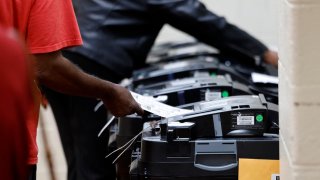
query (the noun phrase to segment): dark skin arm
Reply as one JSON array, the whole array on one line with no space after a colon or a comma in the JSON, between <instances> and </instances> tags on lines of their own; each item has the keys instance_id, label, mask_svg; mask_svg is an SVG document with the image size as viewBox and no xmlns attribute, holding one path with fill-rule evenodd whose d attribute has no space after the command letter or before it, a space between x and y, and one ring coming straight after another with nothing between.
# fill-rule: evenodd
<instances>
[{"instance_id":1,"label":"dark skin arm","mask_svg":"<svg viewBox=\"0 0 320 180\"><path fill-rule=\"evenodd\" d=\"M278 53L274 51L270 50L268 50L264 53L263 57L265 62L272 65L276 67L278 67Z\"/></svg>"},{"instance_id":2,"label":"dark skin arm","mask_svg":"<svg viewBox=\"0 0 320 180\"><path fill-rule=\"evenodd\" d=\"M121 117L130 114L136 113L140 115L143 114L143 111L137 102L133 98L128 90L118 85L95 77L83 72L77 67L70 62L70 61L63 57L60 51L55 52L42 54L34 54L34 61L36 68L36 77L39 82L40 83L59 92L76 96L81 96L88 97L97 98L101 99L104 103L106 107L113 115L117 117Z\"/></svg>"}]
</instances>

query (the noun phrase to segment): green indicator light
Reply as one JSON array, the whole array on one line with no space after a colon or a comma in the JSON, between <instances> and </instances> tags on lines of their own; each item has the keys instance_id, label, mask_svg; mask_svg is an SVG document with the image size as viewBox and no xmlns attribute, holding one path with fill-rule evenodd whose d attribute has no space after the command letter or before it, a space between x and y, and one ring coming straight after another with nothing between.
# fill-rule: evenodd
<instances>
[{"instance_id":1,"label":"green indicator light","mask_svg":"<svg viewBox=\"0 0 320 180\"><path fill-rule=\"evenodd\" d=\"M259 113L256 117L257 122L262 122L263 120L263 116L260 114Z\"/></svg>"},{"instance_id":2,"label":"green indicator light","mask_svg":"<svg viewBox=\"0 0 320 180\"><path fill-rule=\"evenodd\" d=\"M212 77L216 77L217 75L217 74L213 72L209 75Z\"/></svg>"},{"instance_id":3,"label":"green indicator light","mask_svg":"<svg viewBox=\"0 0 320 180\"><path fill-rule=\"evenodd\" d=\"M229 97L229 92L225 90L223 91L222 92L222 97Z\"/></svg>"}]
</instances>

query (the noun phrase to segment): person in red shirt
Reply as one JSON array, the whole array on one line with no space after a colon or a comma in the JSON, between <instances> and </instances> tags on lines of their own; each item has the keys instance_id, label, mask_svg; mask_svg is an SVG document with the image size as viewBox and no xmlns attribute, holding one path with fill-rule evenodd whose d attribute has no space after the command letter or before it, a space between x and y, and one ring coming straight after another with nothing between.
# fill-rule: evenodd
<instances>
[{"instance_id":1,"label":"person in red shirt","mask_svg":"<svg viewBox=\"0 0 320 180\"><path fill-rule=\"evenodd\" d=\"M26 126L26 123L33 111L34 103L31 88L31 80L30 73L28 73L28 65L25 54L22 47L22 43L17 41L17 39L12 31L0 27L0 52L1 56L0 77L0 143L1 141L0 149L0 179L5 180L23 180L27 179L28 138L26 138L28 134Z\"/></svg>"},{"instance_id":2,"label":"person in red shirt","mask_svg":"<svg viewBox=\"0 0 320 180\"><path fill-rule=\"evenodd\" d=\"M35 75L38 82L48 87L60 92L77 96L82 96L101 99L104 103L107 109L115 116L122 116L134 113L142 114L143 110L141 108L126 89L118 85L100 79L85 73L82 71L61 55L61 50L68 47L81 45L82 41L74 13L71 0L6 0L0 2L0 25L7 27L13 27L18 31L25 41L34 61L35 67ZM27 122L29 143L29 156L28 163L34 166L37 162L36 130L37 126L37 117L32 120Z\"/></svg>"}]
</instances>

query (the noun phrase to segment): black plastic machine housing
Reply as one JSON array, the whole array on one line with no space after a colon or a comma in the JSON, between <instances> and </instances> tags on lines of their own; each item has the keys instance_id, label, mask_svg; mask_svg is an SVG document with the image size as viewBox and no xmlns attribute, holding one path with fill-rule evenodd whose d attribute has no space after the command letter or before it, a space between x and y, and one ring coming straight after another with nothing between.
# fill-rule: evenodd
<instances>
[{"instance_id":1,"label":"black plastic machine housing","mask_svg":"<svg viewBox=\"0 0 320 180\"><path fill-rule=\"evenodd\" d=\"M141 151L133 151L132 156L132 162L130 166L130 180L137 180L147 179L154 180L171 180L175 179L192 180L196 179L207 180L215 179L216 180L238 180L238 167L240 158L279 160L279 139L276 137L266 136L251 138L216 138L208 139L184 140L183 139L172 142L161 140L160 136L156 136L152 135L148 132L143 134L141 142Z\"/></svg>"},{"instance_id":2,"label":"black plastic machine housing","mask_svg":"<svg viewBox=\"0 0 320 180\"><path fill-rule=\"evenodd\" d=\"M215 76L216 75L220 75L229 74L235 80L244 83L249 84L250 82L248 79L236 71L232 68L220 63L218 59L214 57L205 57L199 56L201 57L193 57L195 58L174 62L157 64L150 67L135 71L132 78L132 84L133 88L135 88L142 84L142 85L146 85L165 81L184 78L189 77L196 77L200 75L207 74Z\"/></svg>"},{"instance_id":3,"label":"black plastic machine housing","mask_svg":"<svg viewBox=\"0 0 320 180\"><path fill-rule=\"evenodd\" d=\"M190 122L195 123L194 130L196 138L220 137L233 136L261 136L267 132L276 133L277 130L273 129L272 128L274 124L278 124L278 106L275 104L267 102L262 94L258 96L252 95L234 96L214 101L202 102L195 103L183 106L185 109L194 109L191 113L162 120L163 123L176 122Z\"/></svg>"},{"instance_id":4,"label":"black plastic machine housing","mask_svg":"<svg viewBox=\"0 0 320 180\"><path fill-rule=\"evenodd\" d=\"M279 160L279 142L278 135L269 132L271 124L278 122L278 112L277 105L266 102L263 95L255 96L247 96L235 96L215 101L194 103L183 107L195 110L190 114L159 120L159 126L152 125L148 122L144 123L144 127L145 131L142 135L140 148L133 149L132 154L132 162L130 168L130 176L132 180L149 179L153 180L190 179L201 179L205 180L210 179L238 179L238 167L240 158L263 159L268 159Z\"/></svg>"},{"instance_id":5,"label":"black plastic machine housing","mask_svg":"<svg viewBox=\"0 0 320 180\"><path fill-rule=\"evenodd\" d=\"M239 65L226 65L225 63L221 63L218 58L209 56L200 56L198 57L194 57L190 59L186 59L179 61L167 63L162 63L153 65L147 68L142 69L138 70L133 73L132 82L129 88L134 91L145 88L146 86L153 85L170 81L193 77L194 78L210 77L211 76L224 75L228 74L234 82L238 82L247 85L251 92L255 94L263 93L269 102L278 103L278 89L277 85L273 84L255 83L251 80L251 74L256 69L244 67ZM267 68L262 68L264 73Z\"/></svg>"},{"instance_id":6,"label":"black plastic machine housing","mask_svg":"<svg viewBox=\"0 0 320 180\"><path fill-rule=\"evenodd\" d=\"M254 93L246 85L233 81L229 75L220 75L213 77L194 77L175 80L143 86L141 86L134 91L138 93L147 96L152 96L156 98L163 97L165 99L161 101L168 105L177 106L196 102L203 101L211 101L220 99L226 97L237 95L253 95Z\"/></svg>"}]
</instances>

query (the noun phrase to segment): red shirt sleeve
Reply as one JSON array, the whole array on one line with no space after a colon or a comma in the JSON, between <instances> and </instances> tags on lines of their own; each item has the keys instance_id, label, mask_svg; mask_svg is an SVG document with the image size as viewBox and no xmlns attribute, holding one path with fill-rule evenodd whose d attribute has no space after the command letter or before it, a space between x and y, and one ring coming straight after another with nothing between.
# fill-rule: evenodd
<instances>
[{"instance_id":1,"label":"red shirt sleeve","mask_svg":"<svg viewBox=\"0 0 320 180\"><path fill-rule=\"evenodd\" d=\"M41 53L46 53L56 51L67 47L81 45L82 43L81 37L77 22L75 16L71 0L35 0L31 8L30 13L28 26L28 30L26 36L26 41L30 50L32 54Z\"/></svg>"}]
</instances>

